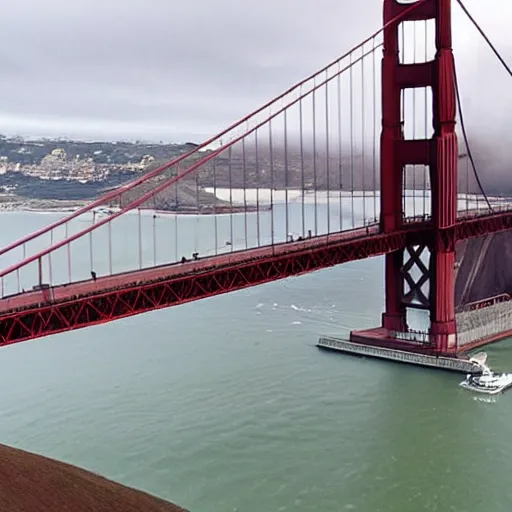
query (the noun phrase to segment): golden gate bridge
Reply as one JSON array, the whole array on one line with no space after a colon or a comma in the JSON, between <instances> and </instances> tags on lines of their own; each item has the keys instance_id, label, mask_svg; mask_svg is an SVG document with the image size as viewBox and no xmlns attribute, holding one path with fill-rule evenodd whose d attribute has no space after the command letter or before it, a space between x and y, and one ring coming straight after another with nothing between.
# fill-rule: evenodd
<instances>
[{"instance_id":1,"label":"golden gate bridge","mask_svg":"<svg viewBox=\"0 0 512 512\"><path fill-rule=\"evenodd\" d=\"M351 334L359 342L452 357L465 350L506 336L512 329L502 313L511 298L503 282L475 298L474 284L497 239L512 228L512 201L486 194L474 161L464 123L451 39L451 0L419 0L407 3L384 0L384 26L356 47L202 144L47 226L0 249L0 346L105 322L148 311L192 301L373 256L385 255L385 307L380 328ZM428 311L430 324L419 345L406 313L412 308ZM461 2L457 1L495 53L509 75L512 71Z\"/></svg>"}]
</instances>

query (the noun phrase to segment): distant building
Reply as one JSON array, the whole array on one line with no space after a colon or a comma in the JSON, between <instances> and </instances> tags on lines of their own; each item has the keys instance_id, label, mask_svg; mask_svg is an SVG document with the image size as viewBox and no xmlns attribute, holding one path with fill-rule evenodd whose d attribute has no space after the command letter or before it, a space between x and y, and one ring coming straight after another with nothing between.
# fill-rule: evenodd
<instances>
[{"instance_id":1,"label":"distant building","mask_svg":"<svg viewBox=\"0 0 512 512\"><path fill-rule=\"evenodd\" d=\"M153 156L149 155L144 155L139 165L139 168L142 170L148 167L149 164L155 161L155 159Z\"/></svg>"}]
</instances>

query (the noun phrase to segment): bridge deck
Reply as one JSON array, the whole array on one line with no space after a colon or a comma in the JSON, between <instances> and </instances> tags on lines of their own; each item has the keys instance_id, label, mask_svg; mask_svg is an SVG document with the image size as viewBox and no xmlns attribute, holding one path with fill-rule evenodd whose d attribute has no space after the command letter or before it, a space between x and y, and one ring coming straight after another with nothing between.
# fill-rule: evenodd
<instances>
[{"instance_id":1,"label":"bridge deck","mask_svg":"<svg viewBox=\"0 0 512 512\"><path fill-rule=\"evenodd\" d=\"M51 287L45 290L33 290L5 297L0 300L0 314L10 311L33 307L45 302L60 302L72 300L79 297L101 294L110 290L116 290L135 285L140 285L157 281L193 275L224 267L242 266L256 260L268 258L275 258L293 253L298 253L338 243L364 239L370 236L379 235L379 225L371 225L366 227L324 236L320 236L304 240L239 251L235 251L202 259L190 260L183 263L176 263L107 276L71 283L67 283Z\"/></svg>"},{"instance_id":2,"label":"bridge deck","mask_svg":"<svg viewBox=\"0 0 512 512\"><path fill-rule=\"evenodd\" d=\"M54 285L45 290L30 290L0 298L0 317L10 311L43 306L45 304L74 300L80 297L102 294L112 290L117 290L130 286L139 286L156 281L191 276L225 267L235 268L247 265L257 260L270 259L275 260L279 258L293 255L297 256L306 251L313 251L330 247L334 249L337 244L345 245L344 250L352 250L346 245L356 241L360 244L366 241L368 246L364 251L364 256L350 256L341 259L338 263L374 256L403 247L405 237L410 237L409 244L429 228L429 222L411 222L404 225L402 231L390 234L380 234L379 224L373 224L333 234L318 236L300 241L281 243L269 246L235 251L201 259L188 261L184 263L175 263L106 276L98 276L96 280L92 279L81 281ZM470 214L459 218L457 223L454 227L457 240L512 228L512 211L476 216ZM313 269L323 268L330 265L319 266L313 265ZM287 275L296 275L303 272L293 272ZM401 246L396 245L401 237Z\"/></svg>"},{"instance_id":3,"label":"bridge deck","mask_svg":"<svg viewBox=\"0 0 512 512\"><path fill-rule=\"evenodd\" d=\"M443 235L440 240L429 239L433 226L427 222L406 224L396 232L382 234L379 225L374 224L348 231L252 249L231 252L212 257L139 270L71 283L59 284L4 297L0 301L0 344L5 345L50 334L102 323L145 312L188 302L326 268L347 262L385 254L422 243L445 243ZM469 238L483 234L512 229L512 212L507 212L468 219L459 219L456 224L446 229L447 240Z\"/></svg>"}]
</instances>

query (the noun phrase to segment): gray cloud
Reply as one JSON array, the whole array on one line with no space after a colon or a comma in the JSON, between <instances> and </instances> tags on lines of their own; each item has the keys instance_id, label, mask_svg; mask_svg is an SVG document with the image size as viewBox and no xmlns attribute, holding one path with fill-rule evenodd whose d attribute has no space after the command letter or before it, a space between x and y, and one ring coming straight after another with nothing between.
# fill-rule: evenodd
<instances>
[{"instance_id":1,"label":"gray cloud","mask_svg":"<svg viewBox=\"0 0 512 512\"><path fill-rule=\"evenodd\" d=\"M4 6L0 20L0 99L0 131L44 135L64 135L95 138L140 138L162 140L200 139L215 132L345 51L378 27L381 22L382 0L343 1L339 0L125 0L18 0L14 3L3 0ZM489 29L499 29L493 38L503 44L506 40L506 28L495 24L506 17L502 0L487 0L485 9L475 0L467 0L468 5ZM475 80L473 49L477 48L475 35L457 13L456 28L460 30L455 38L461 65L469 65L463 80ZM490 3L500 7L499 15L492 13ZM473 94L466 87L465 97Z\"/></svg>"},{"instance_id":2,"label":"gray cloud","mask_svg":"<svg viewBox=\"0 0 512 512\"><path fill-rule=\"evenodd\" d=\"M183 2L155 0L117 2L93 0L68 2L49 0L43 4L37 1L23 0L10 5L6 14L0 20L0 35L2 76L0 112L30 125L31 120L61 119L64 131L78 120L90 121L91 127L103 125L106 131L115 125L115 131L126 123L126 133L131 134L140 125L140 135L159 138L180 137L180 126L191 126L186 135L203 135L211 127L219 128L280 91L338 54L365 34L364 27L354 29L359 14L333 0L305 2L299 8L294 1L261 2L250 0L242 2L230 0ZM381 11L376 4L373 26L377 26ZM169 133L156 133L167 126Z\"/></svg>"}]
</instances>

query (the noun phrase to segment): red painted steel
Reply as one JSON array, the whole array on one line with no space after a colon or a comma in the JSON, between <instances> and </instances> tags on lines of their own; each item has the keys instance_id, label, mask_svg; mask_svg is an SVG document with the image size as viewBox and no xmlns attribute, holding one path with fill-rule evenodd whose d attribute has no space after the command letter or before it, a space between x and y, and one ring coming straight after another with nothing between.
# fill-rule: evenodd
<instances>
[{"instance_id":1,"label":"red painted steel","mask_svg":"<svg viewBox=\"0 0 512 512\"><path fill-rule=\"evenodd\" d=\"M433 244L434 232L428 223L407 224L403 230L382 235L376 225L332 235L226 254L206 259L159 267L53 287L47 290L27 292L0 300L0 345L14 343L47 335L111 321L116 319L228 292L314 271L347 262L385 254L401 255L400 249L426 243ZM478 236L486 229L512 229L512 212L502 215L502 223L493 224L494 216L459 221L455 229L456 236L462 238Z\"/></svg>"},{"instance_id":2,"label":"red painted steel","mask_svg":"<svg viewBox=\"0 0 512 512\"><path fill-rule=\"evenodd\" d=\"M378 235L378 226L373 225L367 227L339 233L335 235L323 236L284 244L280 244L218 255L213 257L166 265L108 276L100 276L95 280L91 279L52 287L41 291L30 291L6 297L0 300L0 312L9 310L29 307L47 301L43 294L51 293L51 302L57 301L68 300L75 296L88 295L94 293L102 293L108 290L120 288L133 283L145 283L164 278L191 275L227 265L234 266L265 257L276 257L296 250L313 250L320 247L341 242L349 242L369 236Z\"/></svg>"},{"instance_id":3,"label":"red painted steel","mask_svg":"<svg viewBox=\"0 0 512 512\"><path fill-rule=\"evenodd\" d=\"M347 262L396 251L407 244L414 243L422 233L422 228L388 234L375 233L377 227L372 227L373 235L362 229L349 233L320 237L305 241L252 250L187 263L121 275L52 289L52 303L38 302L37 294L22 294L24 305L16 302L16 297L12 297L2 304L3 311L0 317L0 344L8 344L101 323L147 311L184 303L288 277L295 276ZM14 306L20 309L7 311Z\"/></svg>"},{"instance_id":4,"label":"red painted steel","mask_svg":"<svg viewBox=\"0 0 512 512\"><path fill-rule=\"evenodd\" d=\"M457 216L457 181L458 147L455 129L456 108L455 71L452 48L451 25L451 0L431 0L436 7L436 72L433 87L433 120L436 152L431 161L431 173L433 185L432 198L432 214L435 231L436 244L431 252L431 259L433 276L430 288L430 333L438 351L442 353L453 352L456 348L455 295L455 238L449 247L442 247L438 241L441 231L455 225Z\"/></svg>"},{"instance_id":5,"label":"red painted steel","mask_svg":"<svg viewBox=\"0 0 512 512\"><path fill-rule=\"evenodd\" d=\"M381 143L381 210L382 228L384 232L400 229L403 217L403 195L404 173L409 165L423 164L429 166L432 187L431 216L433 242L428 243L431 254L429 269L423 269L424 280L429 279L429 297L422 301L422 307L429 308L431 321L430 332L438 351L445 352L454 345L456 338L454 288L455 281L454 266L455 257L454 248L455 232L446 230L455 226L457 215L457 174L458 152L455 130L456 101L453 58L451 46L451 23L450 0L426 0L422 13L414 10L414 20L434 19L436 28L436 55L433 62L402 64L399 59L398 33L400 24L387 24L405 5L394 0L384 0L384 48L382 64L383 117ZM386 255L386 309L383 315L382 326L389 331L402 331L407 328L406 310L411 304L407 297L421 295L421 288L410 279L406 282L412 288L406 296L404 287L411 267L415 262L409 258L417 252L409 246L406 260L403 253ZM432 87L433 99L432 112L433 116L434 136L432 140L405 140L400 99L406 88L427 86ZM411 15L402 17L401 23L410 20Z\"/></svg>"},{"instance_id":6,"label":"red painted steel","mask_svg":"<svg viewBox=\"0 0 512 512\"><path fill-rule=\"evenodd\" d=\"M403 128L401 120L401 109L400 102L401 88L398 83L397 74L399 67L398 23L388 23L397 16L397 11L403 12L403 7L393 0L384 0L384 40L382 64L382 116L380 177L381 195L381 228L384 233L392 232L401 228L403 216L402 203L402 168L397 151L397 142L403 140ZM401 274L401 270L403 263L403 250L385 256L385 310L382 316L382 323L385 328L392 330L402 330L406 328L405 308L402 303L403 280Z\"/></svg>"}]
</instances>

